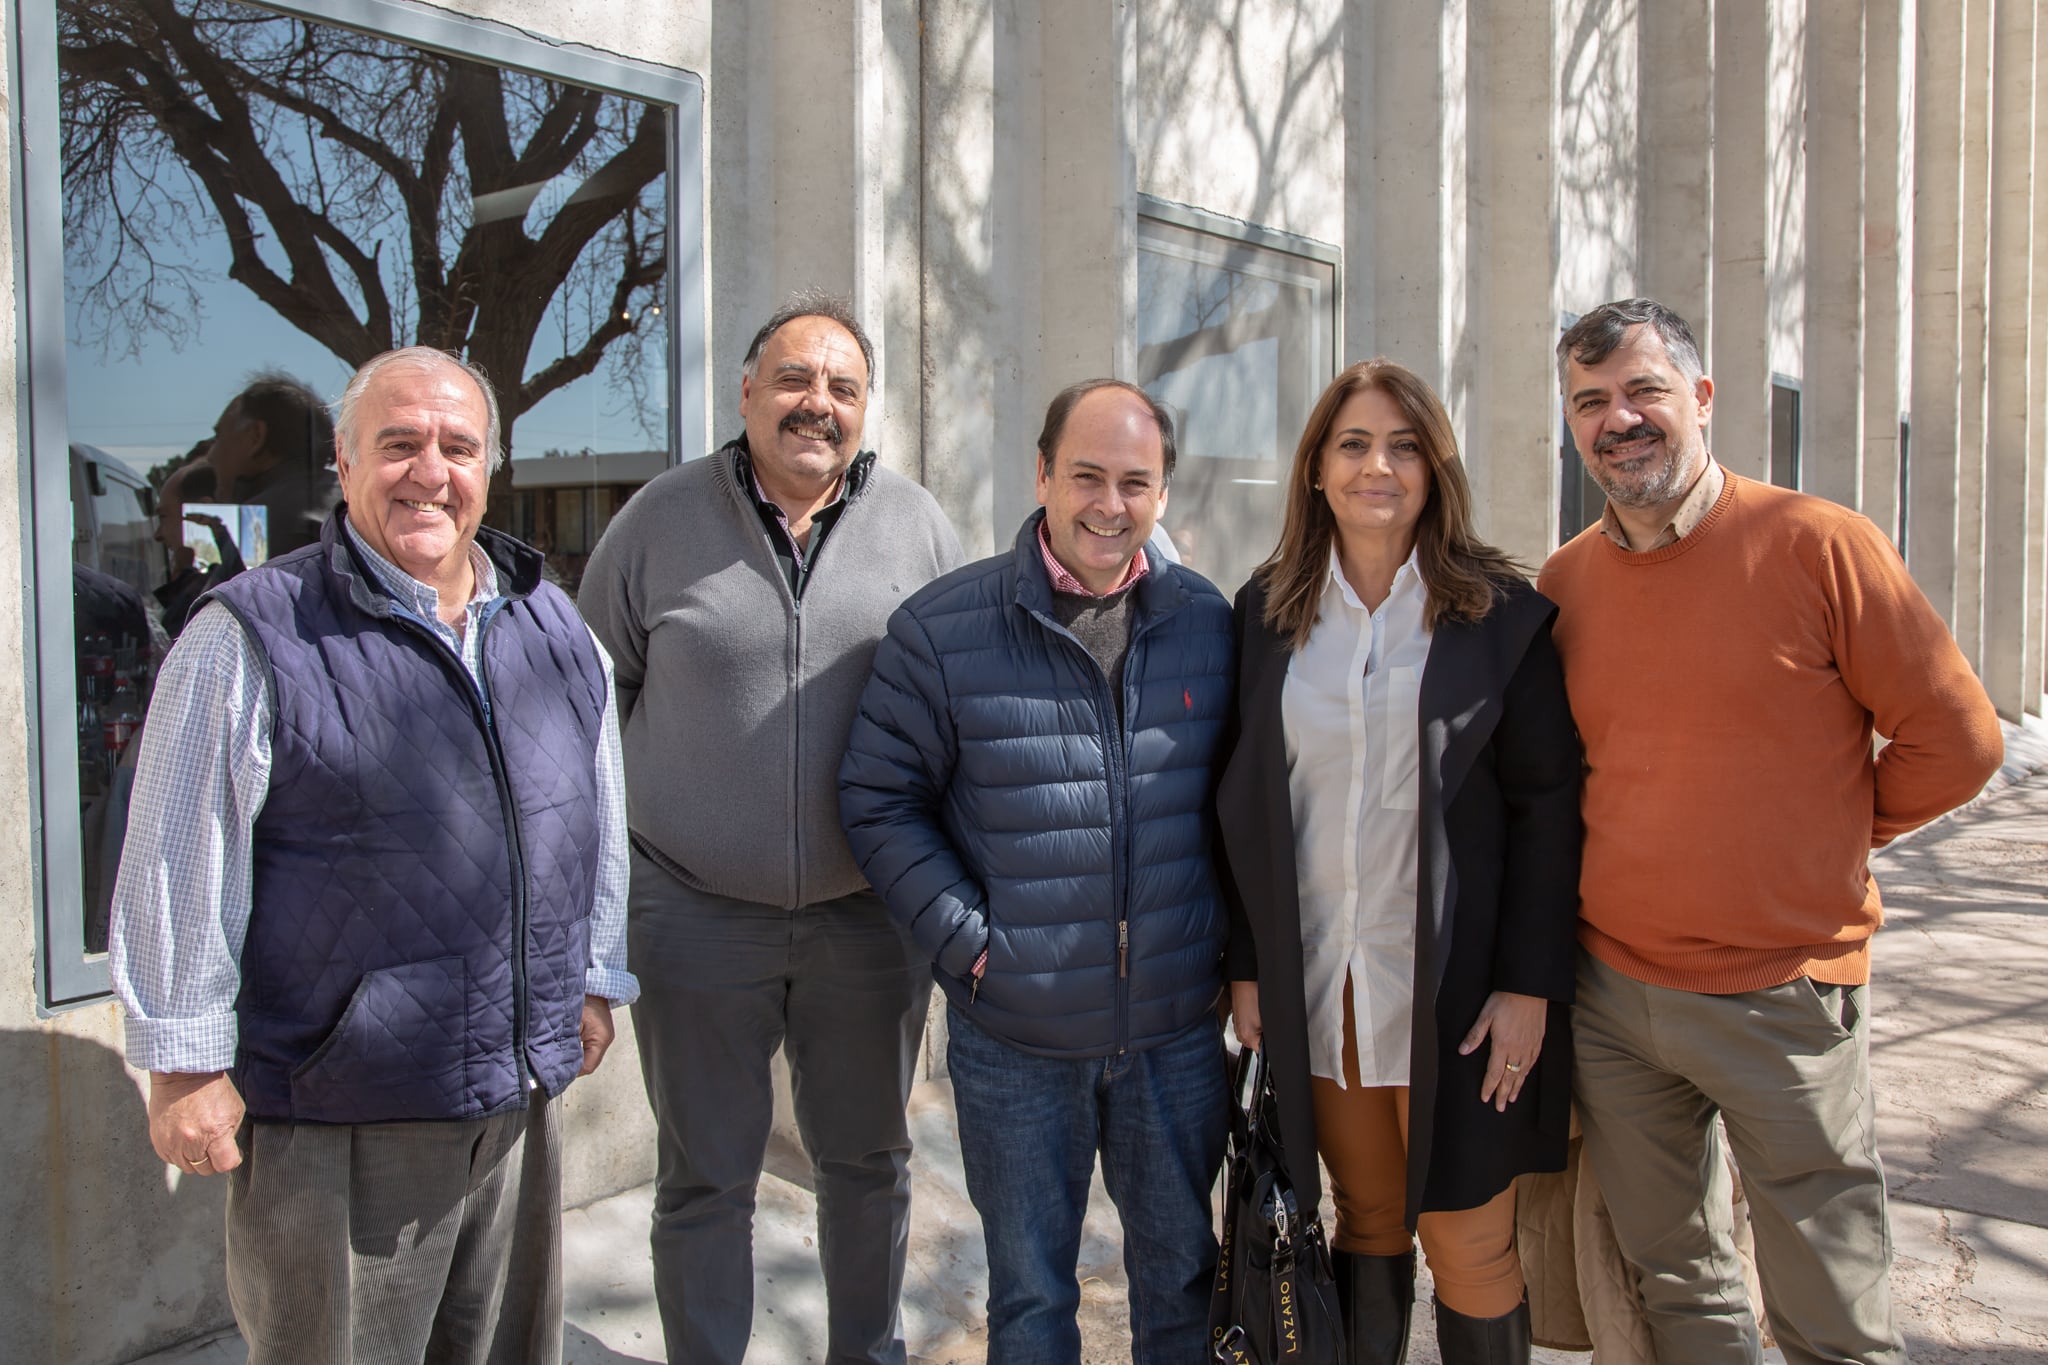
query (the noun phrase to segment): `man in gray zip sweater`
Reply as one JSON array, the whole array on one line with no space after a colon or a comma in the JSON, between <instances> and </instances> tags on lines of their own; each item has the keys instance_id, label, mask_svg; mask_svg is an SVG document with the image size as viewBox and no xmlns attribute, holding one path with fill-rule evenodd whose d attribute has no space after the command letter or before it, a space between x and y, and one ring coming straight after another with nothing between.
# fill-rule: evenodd
<instances>
[{"instance_id":1,"label":"man in gray zip sweater","mask_svg":"<svg viewBox=\"0 0 2048 1365\"><path fill-rule=\"evenodd\" d=\"M839 821L835 776L875 648L898 602L963 559L955 532L925 489L879 465L859 444L872 377L872 346L844 301L804 292L770 317L748 350L739 392L745 435L650 482L613 520L587 566L579 606L614 660L623 728L632 859L627 955L645 990L632 1018L660 1142L651 1252L669 1360L740 1362L752 1319L751 1217L772 1116L771 1058L779 1044L790 1060L797 1126L814 1167L828 1308L828 1362L903 1362L898 1310L907 1234L909 1138L904 1113L931 985L928 963L902 939L850 854Z\"/></svg>"}]
</instances>

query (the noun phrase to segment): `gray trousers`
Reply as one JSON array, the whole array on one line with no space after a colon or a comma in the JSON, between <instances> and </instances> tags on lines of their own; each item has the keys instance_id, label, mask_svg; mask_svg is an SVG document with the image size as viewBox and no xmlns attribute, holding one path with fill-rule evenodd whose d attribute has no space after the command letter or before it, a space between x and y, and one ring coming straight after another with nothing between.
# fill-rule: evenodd
<instances>
[{"instance_id":1,"label":"gray trousers","mask_svg":"<svg viewBox=\"0 0 2048 1365\"><path fill-rule=\"evenodd\" d=\"M1759 1275L1777 1341L1790 1365L1903 1365L1907 1357L1896 1327L1887 1277L1892 1255L1869 1074L1867 988L1823 985L1801 978L1779 987L1730 995L1701 994L1639 983L1582 951L1573 1021L1575 1092L1587 1155L1605 1196L1619 1247L1634 1270L1659 1361L1712 1365L1760 1360L1758 1333L1733 1241L1729 1178L1713 1119L1721 1115L1751 1209Z\"/></svg>"},{"instance_id":2,"label":"gray trousers","mask_svg":"<svg viewBox=\"0 0 2048 1365\"><path fill-rule=\"evenodd\" d=\"M670 1361L737 1365L746 1352L753 1316L752 1217L774 1109L770 1062L779 1045L789 1058L797 1127L814 1169L821 1260L828 1301L826 1361L901 1365L905 1358L898 1315L908 1228L910 1139L904 1114L931 987L930 968L895 929L878 897L865 892L791 911L698 892L634 851L629 909L629 963L644 991L632 1011L641 1067L658 1126L658 1172L651 1245L657 1299Z\"/></svg>"},{"instance_id":3,"label":"gray trousers","mask_svg":"<svg viewBox=\"0 0 2048 1365\"><path fill-rule=\"evenodd\" d=\"M244 1162L227 1176L227 1275L230 1298L253 1365L556 1365L563 1353L559 1105L536 1097L532 1107L480 1120L337 1125L248 1122L240 1130Z\"/></svg>"}]
</instances>

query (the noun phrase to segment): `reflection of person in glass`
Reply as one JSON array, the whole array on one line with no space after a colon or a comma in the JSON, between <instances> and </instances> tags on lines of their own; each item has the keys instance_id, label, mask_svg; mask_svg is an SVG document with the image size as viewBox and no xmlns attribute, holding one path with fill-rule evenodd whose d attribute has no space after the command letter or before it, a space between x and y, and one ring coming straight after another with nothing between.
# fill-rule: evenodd
<instances>
[{"instance_id":1,"label":"reflection of person in glass","mask_svg":"<svg viewBox=\"0 0 2048 1365\"><path fill-rule=\"evenodd\" d=\"M1550 631L1555 608L1531 589L1516 565L1473 533L1471 496L1445 408L1419 377L1382 359L1347 368L1319 398L1294 456L1280 545L1238 595L1240 735L1219 787L1218 817L1235 895L1228 965L1237 1035L1248 1046L1263 1045L1275 1079L1284 1144L1307 1208L1315 1201L1318 1150L1333 1182L1339 1290L1353 1365L1390 1365L1405 1358L1418 1232L1435 1280L1437 1337L1445 1365L1529 1360L1530 1327L1515 1239L1514 1176L1565 1164L1580 835L1580 752Z\"/></svg>"},{"instance_id":2,"label":"reflection of person in glass","mask_svg":"<svg viewBox=\"0 0 2048 1365\"><path fill-rule=\"evenodd\" d=\"M481 525L491 471L502 462L499 408L479 372L446 353L412 347L373 359L351 381L339 405L339 472L350 496L314 545L270 561L213 590L165 661L142 739L110 933L110 977L127 1013L127 1058L150 1075L149 1130L157 1154L188 1175L227 1173L228 1288L253 1365L378 1360L559 1361L561 1342L561 1092L598 1065L613 1036L610 1004L638 994L623 962L627 843L611 666L564 594L541 583L538 553Z\"/></svg>"},{"instance_id":3,"label":"reflection of person in glass","mask_svg":"<svg viewBox=\"0 0 2048 1365\"><path fill-rule=\"evenodd\" d=\"M331 464L333 425L325 405L308 387L283 373L261 372L222 410L203 458L217 476L217 498L220 502L261 505L268 510L268 551L280 555L318 540L322 523L340 499L340 488Z\"/></svg>"},{"instance_id":4,"label":"reflection of person in glass","mask_svg":"<svg viewBox=\"0 0 2048 1365\"><path fill-rule=\"evenodd\" d=\"M143 599L132 585L82 564L73 563L73 616L76 641L79 767L85 948L89 953L106 951L108 918L121 835L126 826L128 778L133 768L124 764L147 702L154 653L152 636Z\"/></svg>"},{"instance_id":5,"label":"reflection of person in glass","mask_svg":"<svg viewBox=\"0 0 2048 1365\"><path fill-rule=\"evenodd\" d=\"M242 572L245 565L232 532L218 516L202 512L186 513L188 504L211 501L217 484L215 469L203 461L195 461L172 472L158 491L155 539L165 548L170 568L166 582L154 591L167 635L177 639L202 593ZM187 524L200 526L211 532L216 559L202 568L186 536Z\"/></svg>"}]
</instances>

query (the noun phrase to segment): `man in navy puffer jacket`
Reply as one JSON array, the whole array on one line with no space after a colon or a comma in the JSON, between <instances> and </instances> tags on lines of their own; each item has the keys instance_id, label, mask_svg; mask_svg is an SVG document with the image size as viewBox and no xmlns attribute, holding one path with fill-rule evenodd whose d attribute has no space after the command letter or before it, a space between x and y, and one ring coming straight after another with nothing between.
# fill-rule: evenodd
<instances>
[{"instance_id":1,"label":"man in navy puffer jacket","mask_svg":"<svg viewBox=\"0 0 2048 1365\"><path fill-rule=\"evenodd\" d=\"M1082 1217L1097 1151L1123 1222L1135 1361L1180 1363L1204 1357L1208 1293L1216 1255L1208 1201L1223 1149L1229 1097L1216 1013L1225 919L1210 858L1212 766L1232 696L1229 604L1206 579L1142 551L1163 506L1175 458L1171 418L1141 390L1115 381L1087 381L1053 400L1039 442L1038 501L1011 551L952 572L908 599L890 621L841 766L841 809L852 850L893 916L930 958L949 1001L948 1051L969 1194L983 1219L990 1269L989 1362L1079 1360L1076 1268Z\"/></svg>"}]
</instances>

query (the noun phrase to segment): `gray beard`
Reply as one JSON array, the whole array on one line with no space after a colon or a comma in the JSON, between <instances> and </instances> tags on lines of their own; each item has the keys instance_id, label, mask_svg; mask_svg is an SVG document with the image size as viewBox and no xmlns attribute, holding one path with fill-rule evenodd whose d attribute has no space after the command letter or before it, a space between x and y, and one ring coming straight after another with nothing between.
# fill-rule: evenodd
<instances>
[{"instance_id":1,"label":"gray beard","mask_svg":"<svg viewBox=\"0 0 2048 1365\"><path fill-rule=\"evenodd\" d=\"M1667 443L1663 465L1636 477L1617 477L1608 473L1603 465L1588 466L1611 503L1634 509L1653 507L1679 497L1689 485L1687 463L1682 452L1672 450Z\"/></svg>"}]
</instances>

